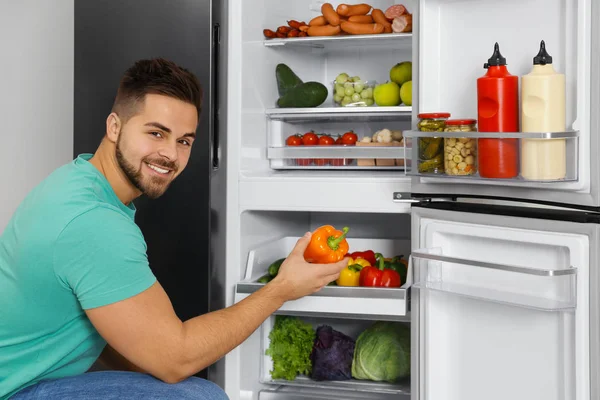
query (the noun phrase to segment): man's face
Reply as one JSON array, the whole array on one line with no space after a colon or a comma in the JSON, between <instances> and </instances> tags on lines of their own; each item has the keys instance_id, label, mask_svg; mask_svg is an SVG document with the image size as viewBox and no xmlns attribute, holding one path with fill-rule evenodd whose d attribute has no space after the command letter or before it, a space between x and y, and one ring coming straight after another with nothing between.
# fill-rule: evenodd
<instances>
[{"instance_id":1,"label":"man's face","mask_svg":"<svg viewBox=\"0 0 600 400\"><path fill-rule=\"evenodd\" d=\"M171 183L183 170L188 162L198 120L195 106L177 99L162 95L150 94L145 97L144 104L136 115L132 117L121 127L116 146L116 157L120 167L131 183L139 190L151 198L157 198L165 192Z\"/></svg>"}]
</instances>

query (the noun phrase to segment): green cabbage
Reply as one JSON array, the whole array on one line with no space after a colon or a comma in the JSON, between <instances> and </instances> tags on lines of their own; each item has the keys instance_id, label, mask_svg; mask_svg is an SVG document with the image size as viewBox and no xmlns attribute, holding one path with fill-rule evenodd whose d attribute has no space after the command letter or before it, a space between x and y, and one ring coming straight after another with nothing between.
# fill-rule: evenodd
<instances>
[{"instance_id":1,"label":"green cabbage","mask_svg":"<svg viewBox=\"0 0 600 400\"><path fill-rule=\"evenodd\" d=\"M407 325L396 322L380 322L375 323L357 337L352 366L352 376L356 379L383 381L394 383L410 375L410 329Z\"/></svg>"}]
</instances>

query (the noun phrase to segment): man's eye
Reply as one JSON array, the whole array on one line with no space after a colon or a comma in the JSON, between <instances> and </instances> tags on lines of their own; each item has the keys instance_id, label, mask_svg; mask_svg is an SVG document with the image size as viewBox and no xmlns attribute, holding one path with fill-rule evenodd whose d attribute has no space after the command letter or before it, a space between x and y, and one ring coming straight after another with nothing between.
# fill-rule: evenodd
<instances>
[{"instance_id":1,"label":"man's eye","mask_svg":"<svg viewBox=\"0 0 600 400\"><path fill-rule=\"evenodd\" d=\"M159 138L163 136L162 135L160 132L154 131L149 133L154 136Z\"/></svg>"},{"instance_id":2,"label":"man's eye","mask_svg":"<svg viewBox=\"0 0 600 400\"><path fill-rule=\"evenodd\" d=\"M191 146L191 143L187 140L183 139L185 140L180 140L180 143L185 145L186 146Z\"/></svg>"}]
</instances>

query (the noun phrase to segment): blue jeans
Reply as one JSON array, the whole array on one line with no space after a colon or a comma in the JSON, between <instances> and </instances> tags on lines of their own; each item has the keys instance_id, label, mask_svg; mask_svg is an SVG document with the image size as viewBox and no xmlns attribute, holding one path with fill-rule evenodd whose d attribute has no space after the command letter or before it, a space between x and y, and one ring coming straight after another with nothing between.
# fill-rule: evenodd
<instances>
[{"instance_id":1,"label":"blue jeans","mask_svg":"<svg viewBox=\"0 0 600 400\"><path fill-rule=\"evenodd\" d=\"M146 400L161 399L165 400L174 399L188 400L189 399L224 400L229 398L221 388L212 382L200 378L192 377L175 384L167 384L149 375L134 372L114 371L101 371L99 372L91 372L71 377L43 381L22 390L13 396L11 400L71 399L76 400L81 399L85 400L92 399L142 399Z\"/></svg>"}]
</instances>

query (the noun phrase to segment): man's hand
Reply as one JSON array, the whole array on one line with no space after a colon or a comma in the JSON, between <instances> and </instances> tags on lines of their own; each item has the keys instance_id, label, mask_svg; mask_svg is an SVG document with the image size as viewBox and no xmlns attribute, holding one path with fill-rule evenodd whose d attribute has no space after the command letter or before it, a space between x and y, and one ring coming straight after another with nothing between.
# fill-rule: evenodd
<instances>
[{"instance_id":1,"label":"man's hand","mask_svg":"<svg viewBox=\"0 0 600 400\"><path fill-rule=\"evenodd\" d=\"M294 300L318 291L331 282L337 279L342 271L348 265L348 257L334 264L312 264L305 261L304 257L304 253L310 242L311 238L311 233L309 232L299 239L296 245L290 254L282 264L277 275L268 285L278 286L283 296L282 301Z\"/></svg>"}]
</instances>

